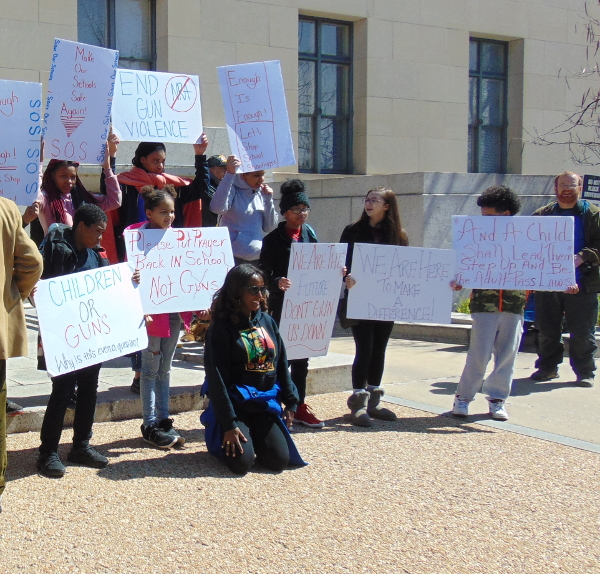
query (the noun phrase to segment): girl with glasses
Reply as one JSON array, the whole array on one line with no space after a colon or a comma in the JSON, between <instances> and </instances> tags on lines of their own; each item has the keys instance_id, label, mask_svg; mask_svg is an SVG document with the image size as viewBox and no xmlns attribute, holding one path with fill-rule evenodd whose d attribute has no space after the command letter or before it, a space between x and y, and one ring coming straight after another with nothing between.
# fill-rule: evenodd
<instances>
[{"instance_id":1,"label":"girl with glasses","mask_svg":"<svg viewBox=\"0 0 600 574\"><path fill-rule=\"evenodd\" d=\"M310 211L309 199L306 193L304 183L298 179L292 179L283 183L280 188L281 196L279 205L280 211L285 221L281 222L278 227L264 238L260 255L260 266L266 275L270 293L269 302L269 312L279 326L280 323L285 293L291 286L291 282L287 278L292 242L311 243L319 242L315 232L306 222ZM291 370L291 377L298 391L299 397L298 408L294 416L294 423L313 428L322 428L325 424L316 417L310 408L305 402L306 388L306 382L308 371L308 358L288 360Z\"/></svg>"},{"instance_id":2,"label":"girl with glasses","mask_svg":"<svg viewBox=\"0 0 600 574\"><path fill-rule=\"evenodd\" d=\"M202 413L201 422L206 427L205 436L209 452L224 461L230 470L237 474L246 474L256 461L266 468L278 472L291 465L304 465L287 430L291 424L298 402L297 392L289 374L285 350L275 321L266 312L267 291L264 274L252 264L242 264L230 270L221 289L215 294L211 310L211 324L206 334L204 359L206 378L203 390L209 397L209 407Z\"/></svg>"},{"instance_id":3,"label":"girl with glasses","mask_svg":"<svg viewBox=\"0 0 600 574\"><path fill-rule=\"evenodd\" d=\"M352 368L352 377L353 393L348 399L347 403L351 413L351 421L354 425L367 427L372 425L371 418L389 421L396 420L396 415L390 410L379 406L385 390L380 386L384 368L386 347L394 325L393 321L356 320L351 328L355 343L356 353ZM351 269L354 243L367 243L408 246L408 238L401 225L397 201L394 192L390 189L380 187L369 191L364 201L364 211L359 221L346 227L339 242L348 243L346 266L350 273ZM356 283L349 273L346 278L346 285L348 289Z\"/></svg>"}]
</instances>

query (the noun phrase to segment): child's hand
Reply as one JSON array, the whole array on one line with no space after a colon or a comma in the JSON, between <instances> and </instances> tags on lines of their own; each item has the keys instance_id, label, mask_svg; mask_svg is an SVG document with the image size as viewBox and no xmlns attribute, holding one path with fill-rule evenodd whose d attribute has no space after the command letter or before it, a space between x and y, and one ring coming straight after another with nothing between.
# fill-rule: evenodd
<instances>
[{"instance_id":1,"label":"child's hand","mask_svg":"<svg viewBox=\"0 0 600 574\"><path fill-rule=\"evenodd\" d=\"M206 321L211 319L211 314L209 309L207 310L200 310L196 312L198 319L202 321Z\"/></svg>"},{"instance_id":2,"label":"child's hand","mask_svg":"<svg viewBox=\"0 0 600 574\"><path fill-rule=\"evenodd\" d=\"M141 278L140 274L139 269L135 269L135 270L132 276L132 281L139 285L140 283Z\"/></svg>"},{"instance_id":3,"label":"child's hand","mask_svg":"<svg viewBox=\"0 0 600 574\"><path fill-rule=\"evenodd\" d=\"M463 286L459 284L455 281L454 280L450 282L450 286L453 291L459 291L463 289Z\"/></svg>"},{"instance_id":4,"label":"child's hand","mask_svg":"<svg viewBox=\"0 0 600 574\"><path fill-rule=\"evenodd\" d=\"M151 315L144 315L144 320L145 320L147 324L153 322L153 319Z\"/></svg>"},{"instance_id":5,"label":"child's hand","mask_svg":"<svg viewBox=\"0 0 600 574\"><path fill-rule=\"evenodd\" d=\"M346 287L349 289L350 289L356 284L356 280L353 279L351 275L352 274L347 274L345 278Z\"/></svg>"},{"instance_id":6,"label":"child's hand","mask_svg":"<svg viewBox=\"0 0 600 574\"><path fill-rule=\"evenodd\" d=\"M195 144L193 144L195 155L204 155L209 144L209 140L203 131L197 140Z\"/></svg>"},{"instance_id":7,"label":"child's hand","mask_svg":"<svg viewBox=\"0 0 600 574\"><path fill-rule=\"evenodd\" d=\"M27 225L37 218L39 214L40 210L40 202L36 200L32 204L32 205L27 207L23 215L23 221L25 225Z\"/></svg>"},{"instance_id":8,"label":"child's hand","mask_svg":"<svg viewBox=\"0 0 600 574\"><path fill-rule=\"evenodd\" d=\"M112 157L116 157L119 144L120 144L120 140L118 136L112 132L112 127L110 132L107 141L109 156Z\"/></svg>"},{"instance_id":9,"label":"child's hand","mask_svg":"<svg viewBox=\"0 0 600 574\"><path fill-rule=\"evenodd\" d=\"M278 286L280 290L285 291L292 287L292 282L288 279L284 277L281 277L278 282Z\"/></svg>"},{"instance_id":10,"label":"child's hand","mask_svg":"<svg viewBox=\"0 0 600 574\"><path fill-rule=\"evenodd\" d=\"M241 166L241 161L234 155L232 155L228 157L227 162L227 172L231 174L235 174L237 169L237 168Z\"/></svg>"},{"instance_id":11,"label":"child's hand","mask_svg":"<svg viewBox=\"0 0 600 574\"><path fill-rule=\"evenodd\" d=\"M270 186L266 184L262 184L261 187L261 193L264 195L273 195L273 190Z\"/></svg>"}]
</instances>

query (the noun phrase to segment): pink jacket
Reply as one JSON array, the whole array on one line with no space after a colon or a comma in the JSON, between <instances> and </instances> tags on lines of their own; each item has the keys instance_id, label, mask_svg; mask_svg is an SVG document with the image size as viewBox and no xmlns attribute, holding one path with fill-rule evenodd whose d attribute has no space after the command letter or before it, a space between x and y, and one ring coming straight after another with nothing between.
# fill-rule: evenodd
<instances>
[{"instance_id":1,"label":"pink jacket","mask_svg":"<svg viewBox=\"0 0 600 574\"><path fill-rule=\"evenodd\" d=\"M146 322L146 327L148 336L161 337L163 338L170 337L170 326L169 313L163 313L159 314L151 314L152 322ZM193 314L190 310L185 312L180 312L180 316L184 322L185 329L189 330ZM148 221L133 224L127 227L126 230L135 229L146 228Z\"/></svg>"}]
</instances>

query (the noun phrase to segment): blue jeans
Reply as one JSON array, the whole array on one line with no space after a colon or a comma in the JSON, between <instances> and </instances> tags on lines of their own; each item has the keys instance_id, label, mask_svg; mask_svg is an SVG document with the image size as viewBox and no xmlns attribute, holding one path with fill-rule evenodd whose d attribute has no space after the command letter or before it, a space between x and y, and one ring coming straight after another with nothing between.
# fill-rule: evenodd
<instances>
[{"instance_id":1,"label":"blue jeans","mask_svg":"<svg viewBox=\"0 0 600 574\"><path fill-rule=\"evenodd\" d=\"M164 337L149 336L148 348L142 351L142 360L140 386L142 405L143 422L144 426L157 426L159 422L167 418L169 414L169 394L171 366L179 336L181 321L179 313L171 313L169 317L170 329L170 337Z\"/></svg>"}]
</instances>

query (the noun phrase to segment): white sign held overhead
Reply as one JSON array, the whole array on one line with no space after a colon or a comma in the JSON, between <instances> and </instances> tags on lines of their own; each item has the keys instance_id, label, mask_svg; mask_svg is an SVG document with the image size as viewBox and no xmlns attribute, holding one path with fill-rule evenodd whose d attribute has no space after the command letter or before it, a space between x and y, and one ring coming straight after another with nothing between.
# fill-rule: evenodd
<instances>
[{"instance_id":1,"label":"white sign held overhead","mask_svg":"<svg viewBox=\"0 0 600 574\"><path fill-rule=\"evenodd\" d=\"M223 227L213 228L153 229L138 228L124 231L128 262L132 269L139 269L141 276L140 290L144 312L149 314L204 310L210 308L213 295L223 284L226 274L234 265L228 228Z\"/></svg>"},{"instance_id":2,"label":"white sign held overhead","mask_svg":"<svg viewBox=\"0 0 600 574\"><path fill-rule=\"evenodd\" d=\"M113 129L122 141L158 141L168 143L195 143L202 132L201 108L198 76L192 75L141 71L137 70L119 69L115 89L115 94L112 112Z\"/></svg>"},{"instance_id":3,"label":"white sign held overhead","mask_svg":"<svg viewBox=\"0 0 600 574\"><path fill-rule=\"evenodd\" d=\"M336 314L346 257L347 244L307 243L293 243L291 247L290 260L287 278L291 281L292 287L286 291L279 328L287 353L287 358L291 360L296 359L323 356L327 354Z\"/></svg>"},{"instance_id":4,"label":"white sign held overhead","mask_svg":"<svg viewBox=\"0 0 600 574\"><path fill-rule=\"evenodd\" d=\"M138 285L132 281L132 270L125 263L38 281L35 301L47 369L51 376L57 376L103 362L120 356L147 348L148 342Z\"/></svg>"},{"instance_id":5,"label":"white sign held overhead","mask_svg":"<svg viewBox=\"0 0 600 574\"><path fill-rule=\"evenodd\" d=\"M449 284L454 276L454 252L450 250L356 243L354 247L351 274L357 283L349 290L347 310L347 317L357 319L449 324L451 321L452 291Z\"/></svg>"},{"instance_id":6,"label":"white sign held overhead","mask_svg":"<svg viewBox=\"0 0 600 574\"><path fill-rule=\"evenodd\" d=\"M67 160L90 164L102 164L105 159L107 134L109 129L112 103L118 60L118 51L70 41L55 39L46 102L44 135L45 147L45 157L50 159Z\"/></svg>"},{"instance_id":7,"label":"white sign held overhead","mask_svg":"<svg viewBox=\"0 0 600 574\"><path fill-rule=\"evenodd\" d=\"M511 289L555 291L564 291L575 282L574 255L574 217L560 216L453 216L453 246L456 252L456 282L467 288L486 289Z\"/></svg>"},{"instance_id":8,"label":"white sign held overhead","mask_svg":"<svg viewBox=\"0 0 600 574\"><path fill-rule=\"evenodd\" d=\"M242 164L240 171L244 173L292 165L296 163L289 121L282 75L279 60L218 67L219 77L227 127L232 153L238 157Z\"/></svg>"},{"instance_id":9,"label":"white sign held overhead","mask_svg":"<svg viewBox=\"0 0 600 574\"><path fill-rule=\"evenodd\" d=\"M0 196L13 200L19 205L30 205L37 197L39 182L41 139L41 111L42 95L40 83L0 80Z\"/></svg>"}]
</instances>

